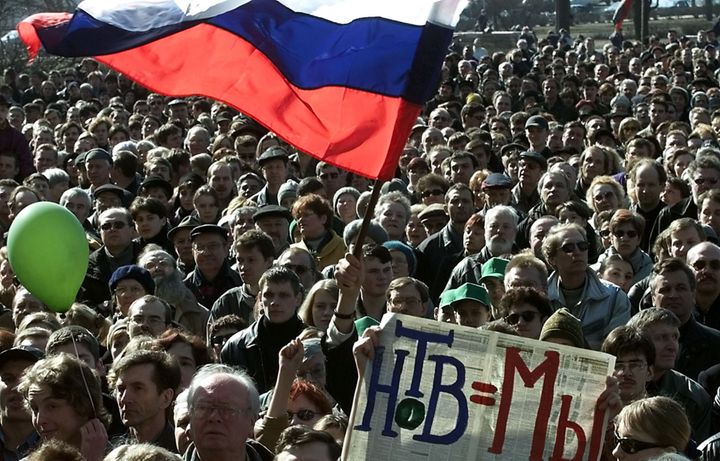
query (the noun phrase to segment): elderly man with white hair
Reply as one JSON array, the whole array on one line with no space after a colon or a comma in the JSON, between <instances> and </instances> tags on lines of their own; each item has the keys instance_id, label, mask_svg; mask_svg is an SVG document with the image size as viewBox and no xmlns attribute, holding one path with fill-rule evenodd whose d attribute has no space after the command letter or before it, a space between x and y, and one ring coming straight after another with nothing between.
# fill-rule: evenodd
<instances>
[{"instance_id":1,"label":"elderly man with white hair","mask_svg":"<svg viewBox=\"0 0 720 461\"><path fill-rule=\"evenodd\" d=\"M199 337L205 337L207 320L209 316L209 311L198 303L194 295L183 283L184 276L177 268L175 258L155 245L148 245L138 260L138 265L148 270L152 276L156 286L155 294L175 307L172 320Z\"/></svg>"},{"instance_id":2,"label":"elderly man with white hair","mask_svg":"<svg viewBox=\"0 0 720 461\"><path fill-rule=\"evenodd\" d=\"M252 440L255 422L257 421L260 408L258 391L250 377L244 372L226 365L210 364L203 367L195 374L187 392L187 402L190 418L190 438L193 442L188 448L183 458L186 461L269 461L273 459L273 453L262 445Z\"/></svg>"},{"instance_id":3,"label":"elderly man with white hair","mask_svg":"<svg viewBox=\"0 0 720 461\"><path fill-rule=\"evenodd\" d=\"M480 284L482 264L494 257L507 257L520 251L514 243L517 235L518 217L517 213L511 206L499 205L488 210L485 216L485 245L479 253L466 257L456 265L451 274L445 289L454 289L466 283L473 283Z\"/></svg>"}]
</instances>

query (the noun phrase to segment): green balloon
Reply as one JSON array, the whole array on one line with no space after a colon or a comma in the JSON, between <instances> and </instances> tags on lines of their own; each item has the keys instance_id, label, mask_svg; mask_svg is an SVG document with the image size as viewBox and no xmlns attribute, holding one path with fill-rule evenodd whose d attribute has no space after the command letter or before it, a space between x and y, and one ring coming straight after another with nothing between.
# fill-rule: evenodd
<instances>
[{"instance_id":1,"label":"green balloon","mask_svg":"<svg viewBox=\"0 0 720 461\"><path fill-rule=\"evenodd\" d=\"M7 243L9 262L16 276L23 286L55 312L66 312L74 301L85 276L88 266L89 248L82 225L70 211L60 205L50 202L39 202L31 205L21 211L15 218L9 230Z\"/></svg>"}]
</instances>

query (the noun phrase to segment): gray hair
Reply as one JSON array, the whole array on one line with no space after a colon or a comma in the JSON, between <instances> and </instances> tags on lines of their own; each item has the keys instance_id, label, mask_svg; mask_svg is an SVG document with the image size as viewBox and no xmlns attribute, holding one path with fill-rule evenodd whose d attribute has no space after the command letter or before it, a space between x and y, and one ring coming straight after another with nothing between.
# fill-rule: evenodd
<instances>
[{"instance_id":1,"label":"gray hair","mask_svg":"<svg viewBox=\"0 0 720 461\"><path fill-rule=\"evenodd\" d=\"M69 174L65 171L59 168L47 168L42 174L48 181L50 189L54 186L63 182L69 182L70 178Z\"/></svg>"},{"instance_id":2,"label":"gray hair","mask_svg":"<svg viewBox=\"0 0 720 461\"><path fill-rule=\"evenodd\" d=\"M375 208L375 218L377 219L381 217L385 208L391 204L396 203L402 206L405 210L406 216L404 225L407 225L411 216L411 204L408 198L399 191L393 191L380 197Z\"/></svg>"},{"instance_id":3,"label":"gray hair","mask_svg":"<svg viewBox=\"0 0 720 461\"><path fill-rule=\"evenodd\" d=\"M81 198L85 203L90 210L92 202L89 193L85 190L78 187L73 188L69 189L63 193L59 201L60 206L65 206L72 199L77 198Z\"/></svg>"},{"instance_id":4,"label":"gray hair","mask_svg":"<svg viewBox=\"0 0 720 461\"><path fill-rule=\"evenodd\" d=\"M119 143L114 146L112 150L113 158L115 158L116 154L121 151L128 151L136 155L137 155L138 151L138 144L134 141L129 140L125 141Z\"/></svg>"},{"instance_id":5,"label":"gray hair","mask_svg":"<svg viewBox=\"0 0 720 461\"><path fill-rule=\"evenodd\" d=\"M195 374L187 390L187 402L188 408L192 411L194 404L196 393L201 386L200 383L208 378L217 376L218 377L223 376L231 379L238 383L247 391L250 409L254 418L259 414L260 408L259 393L251 377L245 371L222 364L212 364L207 364L200 368Z\"/></svg>"},{"instance_id":6,"label":"gray hair","mask_svg":"<svg viewBox=\"0 0 720 461\"><path fill-rule=\"evenodd\" d=\"M658 323L664 324L672 327L679 328L681 324L681 322L677 316L672 312L666 309L657 307L652 307L650 308L641 310L631 318L627 325L638 329L642 332L646 332L648 328L653 326Z\"/></svg>"},{"instance_id":7,"label":"gray hair","mask_svg":"<svg viewBox=\"0 0 720 461\"><path fill-rule=\"evenodd\" d=\"M486 225L491 221L501 216L507 217L513 220L513 225L517 227L519 219L517 212L512 207L505 205L497 205L488 210L485 215L485 221Z\"/></svg>"},{"instance_id":8,"label":"gray hair","mask_svg":"<svg viewBox=\"0 0 720 461\"><path fill-rule=\"evenodd\" d=\"M566 188L571 192L573 188L570 182L570 179L567 175L562 169L554 167L542 174L538 182L537 189L538 194L542 195L542 190L545 181L549 178L557 176L562 178L566 185Z\"/></svg>"},{"instance_id":9,"label":"gray hair","mask_svg":"<svg viewBox=\"0 0 720 461\"><path fill-rule=\"evenodd\" d=\"M147 248L147 250L141 253L137 263L139 266L144 267L148 260L153 257L160 256L170 261L174 267L176 261L174 257L164 250L160 249Z\"/></svg>"},{"instance_id":10,"label":"gray hair","mask_svg":"<svg viewBox=\"0 0 720 461\"><path fill-rule=\"evenodd\" d=\"M545 259L548 260L556 254L561 242L560 234L565 231L577 231L582 235L583 239L587 240L587 234L586 230L577 224L573 223L568 223L566 224L558 224L550 228L542 244L542 252Z\"/></svg>"}]
</instances>

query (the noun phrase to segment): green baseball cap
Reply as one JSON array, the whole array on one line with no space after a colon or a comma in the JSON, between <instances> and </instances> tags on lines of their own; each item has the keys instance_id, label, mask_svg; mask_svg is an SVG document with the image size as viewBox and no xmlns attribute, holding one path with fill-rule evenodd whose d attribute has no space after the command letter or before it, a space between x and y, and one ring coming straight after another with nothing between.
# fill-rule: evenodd
<instances>
[{"instance_id":1,"label":"green baseball cap","mask_svg":"<svg viewBox=\"0 0 720 461\"><path fill-rule=\"evenodd\" d=\"M491 305L490 299L487 290L479 285L472 283L465 283L454 290L454 295L452 301L454 303L465 300L472 300L480 303L489 308Z\"/></svg>"},{"instance_id":2,"label":"green baseball cap","mask_svg":"<svg viewBox=\"0 0 720 461\"><path fill-rule=\"evenodd\" d=\"M456 289L451 289L445 291L441 294L438 307L442 309L442 308L450 306L451 308L451 305L454 300L455 293Z\"/></svg>"},{"instance_id":3,"label":"green baseball cap","mask_svg":"<svg viewBox=\"0 0 720 461\"><path fill-rule=\"evenodd\" d=\"M509 260L497 257L491 258L483 264L481 270L481 280L487 277L497 278L503 281L506 268L509 262Z\"/></svg>"}]
</instances>

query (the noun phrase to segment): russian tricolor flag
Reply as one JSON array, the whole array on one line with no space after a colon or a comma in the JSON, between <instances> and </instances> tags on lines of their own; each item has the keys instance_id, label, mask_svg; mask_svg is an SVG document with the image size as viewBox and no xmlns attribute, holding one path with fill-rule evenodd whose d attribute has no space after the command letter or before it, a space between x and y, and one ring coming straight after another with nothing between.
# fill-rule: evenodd
<instances>
[{"instance_id":1,"label":"russian tricolor flag","mask_svg":"<svg viewBox=\"0 0 720 461\"><path fill-rule=\"evenodd\" d=\"M323 160L371 178L388 179L394 175L400 154L422 105L433 95L439 81L441 65L466 0L85 0L73 15L44 13L32 16L18 24L18 31L34 58L42 45L49 53L64 56L91 56L154 91L172 96L201 95L225 102L252 117L301 150Z\"/></svg>"}]
</instances>

